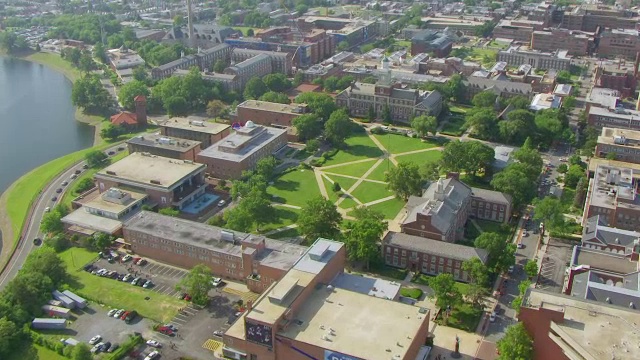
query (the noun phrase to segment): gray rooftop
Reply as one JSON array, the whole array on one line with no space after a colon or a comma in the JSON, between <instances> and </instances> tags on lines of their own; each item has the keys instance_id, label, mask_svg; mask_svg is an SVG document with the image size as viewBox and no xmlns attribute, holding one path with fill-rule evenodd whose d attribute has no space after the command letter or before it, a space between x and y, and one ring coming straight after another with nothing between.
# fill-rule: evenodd
<instances>
[{"instance_id":1,"label":"gray rooftop","mask_svg":"<svg viewBox=\"0 0 640 360\"><path fill-rule=\"evenodd\" d=\"M324 267L344 245L343 243L323 238L318 238L315 243L311 245L308 252L301 257L293 267L293 269L304 272L314 274L319 274Z\"/></svg>"},{"instance_id":2,"label":"gray rooftop","mask_svg":"<svg viewBox=\"0 0 640 360\"><path fill-rule=\"evenodd\" d=\"M596 104L602 107L609 108L615 108L620 97L620 92L613 89L593 87L587 96L586 101L588 103Z\"/></svg>"},{"instance_id":3,"label":"gray rooftop","mask_svg":"<svg viewBox=\"0 0 640 360\"><path fill-rule=\"evenodd\" d=\"M583 230L582 240L583 242L590 240L596 240L605 245L618 245L626 247L629 253L632 249L636 241L640 240L640 232L632 231L609 227L602 221L599 214L588 219Z\"/></svg>"},{"instance_id":4,"label":"gray rooftop","mask_svg":"<svg viewBox=\"0 0 640 360\"><path fill-rule=\"evenodd\" d=\"M599 251L599 250L588 249L581 246L575 246L572 253L571 266L587 265L591 267L591 269L597 269L611 272L619 274L629 274L638 271L638 262L630 261L624 254L617 254Z\"/></svg>"},{"instance_id":5,"label":"gray rooftop","mask_svg":"<svg viewBox=\"0 0 640 360\"><path fill-rule=\"evenodd\" d=\"M479 188L471 187L472 191L472 197L480 198L490 202L495 203L511 204L512 200L511 196L502 192L484 189Z\"/></svg>"},{"instance_id":6,"label":"gray rooftop","mask_svg":"<svg viewBox=\"0 0 640 360\"><path fill-rule=\"evenodd\" d=\"M619 119L623 119L629 121L633 120L637 122L640 121L640 111L633 110L627 109L620 109L604 108L593 106L591 106L589 110L589 115L601 116ZM625 126L623 123L621 126Z\"/></svg>"},{"instance_id":7,"label":"gray rooftop","mask_svg":"<svg viewBox=\"0 0 640 360\"><path fill-rule=\"evenodd\" d=\"M276 140L281 135L287 132L287 129L284 129L254 125L252 121L248 121L243 128L236 130L236 132L217 142L212 145L198 154L199 156L208 158L223 159L229 161L238 162L242 161L261 149L266 145ZM245 132L246 129L251 127L252 132Z\"/></svg>"},{"instance_id":8,"label":"gray rooftop","mask_svg":"<svg viewBox=\"0 0 640 360\"><path fill-rule=\"evenodd\" d=\"M189 151L195 147L200 146L201 142L197 141L181 139L171 137L158 134L147 134L134 137L127 141L128 144L141 145L166 149L183 152Z\"/></svg>"},{"instance_id":9,"label":"gray rooftop","mask_svg":"<svg viewBox=\"0 0 640 360\"><path fill-rule=\"evenodd\" d=\"M484 90L495 90L499 92L505 92L515 94L521 94L526 97L532 93L532 89L531 84L527 83L523 83L507 81L489 79L482 77L471 76L464 80L465 85L477 88Z\"/></svg>"},{"instance_id":10,"label":"gray rooftop","mask_svg":"<svg viewBox=\"0 0 640 360\"><path fill-rule=\"evenodd\" d=\"M447 242L390 231L383 240L384 243L410 250L413 250L436 255L458 260L465 261L474 258L479 258L484 264L488 258L488 253L486 250Z\"/></svg>"},{"instance_id":11,"label":"gray rooftop","mask_svg":"<svg viewBox=\"0 0 640 360\"><path fill-rule=\"evenodd\" d=\"M638 271L625 276L618 277L608 273L603 273L595 270L591 270L574 276L571 291L571 295L575 297L581 298L637 310L640 306L640 294L638 280Z\"/></svg>"},{"instance_id":12,"label":"gray rooftop","mask_svg":"<svg viewBox=\"0 0 640 360\"><path fill-rule=\"evenodd\" d=\"M614 209L620 207L628 208L636 210L640 210L640 200L635 193L635 184L633 180L633 171L629 168L617 167L601 165L596 168L594 177L591 182L589 191L591 195L589 205L604 208Z\"/></svg>"},{"instance_id":13,"label":"gray rooftop","mask_svg":"<svg viewBox=\"0 0 640 360\"><path fill-rule=\"evenodd\" d=\"M345 273L341 273L332 281L331 285L337 288L348 290L362 294L390 300L394 299L400 290L401 284L397 282L385 280L377 278L373 278L361 275L357 275Z\"/></svg>"}]
</instances>

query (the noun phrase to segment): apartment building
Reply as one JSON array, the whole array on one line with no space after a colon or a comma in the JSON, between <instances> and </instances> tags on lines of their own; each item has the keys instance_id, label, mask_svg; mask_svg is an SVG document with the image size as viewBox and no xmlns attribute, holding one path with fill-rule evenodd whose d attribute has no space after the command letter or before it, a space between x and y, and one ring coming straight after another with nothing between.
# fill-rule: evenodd
<instances>
[{"instance_id":1,"label":"apartment building","mask_svg":"<svg viewBox=\"0 0 640 360\"><path fill-rule=\"evenodd\" d=\"M628 168L599 165L596 169L593 179L590 180L589 185L583 218L583 225L590 218L599 215L602 223L607 226L628 230L635 230L639 228L640 224L640 197L638 197L638 182L633 176L633 170Z\"/></svg>"},{"instance_id":2,"label":"apartment building","mask_svg":"<svg viewBox=\"0 0 640 360\"><path fill-rule=\"evenodd\" d=\"M273 72L272 63L272 58L266 54L260 54L229 67L224 70L224 74L235 76L234 81L237 82L239 88L243 89L249 80L254 77L262 77Z\"/></svg>"},{"instance_id":3,"label":"apartment building","mask_svg":"<svg viewBox=\"0 0 640 360\"><path fill-rule=\"evenodd\" d=\"M504 19L497 24L493 31L493 38L504 38L528 44L531 40L532 35L534 31L538 31L544 29L544 22L538 21L521 19L515 20L508 20Z\"/></svg>"},{"instance_id":4,"label":"apartment building","mask_svg":"<svg viewBox=\"0 0 640 360\"><path fill-rule=\"evenodd\" d=\"M421 53L432 53L439 58L445 57L450 53L454 42L452 38L444 31L425 30L420 32L411 38L411 55L414 56Z\"/></svg>"},{"instance_id":5,"label":"apartment building","mask_svg":"<svg viewBox=\"0 0 640 360\"><path fill-rule=\"evenodd\" d=\"M563 15L561 27L572 30L580 30L590 32L596 32L596 30L605 28L628 29L635 29L640 19L635 11L617 8L600 4L582 4L566 10Z\"/></svg>"},{"instance_id":6,"label":"apartment building","mask_svg":"<svg viewBox=\"0 0 640 360\"><path fill-rule=\"evenodd\" d=\"M633 163L640 164L640 131L636 130L631 130L603 127L601 134L598 138L595 152L596 156L605 157L614 156L615 160Z\"/></svg>"},{"instance_id":7,"label":"apartment building","mask_svg":"<svg viewBox=\"0 0 640 360\"><path fill-rule=\"evenodd\" d=\"M308 112L308 107L304 104L286 104L274 103L256 100L247 100L237 106L235 114L232 114L233 121L243 124L251 120L255 124L267 126L292 127L294 119L303 114Z\"/></svg>"},{"instance_id":8,"label":"apartment building","mask_svg":"<svg viewBox=\"0 0 640 360\"><path fill-rule=\"evenodd\" d=\"M531 98L533 94L533 85L529 82L517 82L505 80L495 80L491 78L486 78L474 76L471 76L462 82L466 85L466 97L469 101L478 93L487 90L494 91L500 98L508 98L516 96L525 96L523 97Z\"/></svg>"},{"instance_id":9,"label":"apartment building","mask_svg":"<svg viewBox=\"0 0 640 360\"><path fill-rule=\"evenodd\" d=\"M145 153L133 153L97 172L94 176L99 192L103 193L112 188L127 189L148 195L148 202L159 207L172 207L181 209L205 193L206 186L204 179L205 165L197 164L190 161L183 161L171 159Z\"/></svg>"},{"instance_id":10,"label":"apartment building","mask_svg":"<svg viewBox=\"0 0 640 360\"><path fill-rule=\"evenodd\" d=\"M424 29L440 31L448 29L454 32L459 32L465 35L469 36L469 35L473 36L477 27L483 25L487 21L492 21L492 18L473 16L461 16L457 15L453 16L446 16L439 14L436 16L421 17L421 27Z\"/></svg>"},{"instance_id":11,"label":"apartment building","mask_svg":"<svg viewBox=\"0 0 640 360\"><path fill-rule=\"evenodd\" d=\"M256 125L251 121L247 121L243 127L235 130L235 133L216 143L202 151L197 156L197 161L207 165L207 173L212 177L222 179L239 179L243 171L252 170L260 159L269 156L282 147L287 144L287 129L268 127Z\"/></svg>"},{"instance_id":12,"label":"apartment building","mask_svg":"<svg viewBox=\"0 0 640 360\"><path fill-rule=\"evenodd\" d=\"M640 32L635 29L622 29L614 28L612 29L606 29L601 32L597 49L598 56L614 58L623 57L627 59L635 60L640 50Z\"/></svg>"},{"instance_id":13,"label":"apartment building","mask_svg":"<svg viewBox=\"0 0 640 360\"><path fill-rule=\"evenodd\" d=\"M640 111L618 108L604 108L591 106L589 110L587 120L589 125L590 125L600 131L604 127L624 129L635 130L640 130Z\"/></svg>"},{"instance_id":14,"label":"apartment building","mask_svg":"<svg viewBox=\"0 0 640 360\"><path fill-rule=\"evenodd\" d=\"M134 137L127 141L129 153L140 152L145 152L150 154L174 159L183 160L195 161L196 154L200 152L201 148L201 143L197 141L169 137L158 134L147 134Z\"/></svg>"},{"instance_id":15,"label":"apartment building","mask_svg":"<svg viewBox=\"0 0 640 360\"><path fill-rule=\"evenodd\" d=\"M251 291L261 293L284 275L306 251L307 247L271 239L258 235L242 233L175 217L171 217L148 211L142 211L123 223L123 238L135 254L183 268L191 268L199 264L203 264L210 268L214 276L244 282Z\"/></svg>"},{"instance_id":16,"label":"apartment building","mask_svg":"<svg viewBox=\"0 0 640 360\"><path fill-rule=\"evenodd\" d=\"M593 78L593 81L596 87L613 89L619 91L621 97L635 97L635 93L638 78L637 74L639 62L637 59L635 65L632 61L628 63L618 59L616 62L603 63L595 67Z\"/></svg>"},{"instance_id":17,"label":"apartment building","mask_svg":"<svg viewBox=\"0 0 640 360\"><path fill-rule=\"evenodd\" d=\"M413 272L418 272L435 276L441 273L448 273L453 275L455 280L466 282L470 281L469 274L462 269L462 263L477 257L482 263L486 263L488 256L487 250L442 241L390 231L382 240L384 261L386 265L406 269Z\"/></svg>"},{"instance_id":18,"label":"apartment building","mask_svg":"<svg viewBox=\"0 0 640 360\"><path fill-rule=\"evenodd\" d=\"M280 52L246 49L236 48L232 51L231 58L232 63L239 63L252 58L261 54L269 56L271 60L271 67L275 73L276 72L284 74L288 76L292 76L292 54L285 52Z\"/></svg>"},{"instance_id":19,"label":"apartment building","mask_svg":"<svg viewBox=\"0 0 640 360\"><path fill-rule=\"evenodd\" d=\"M226 124L216 123L202 120L202 119L175 117L158 124L162 136L199 141L203 150L218 141L229 135L231 131L231 126Z\"/></svg>"},{"instance_id":20,"label":"apartment building","mask_svg":"<svg viewBox=\"0 0 640 360\"><path fill-rule=\"evenodd\" d=\"M158 80L172 76L176 70L188 70L195 66L199 67L201 71L209 71L217 60L223 60L226 64L229 61L233 48L226 44L219 44L217 45L205 50L199 49L198 53L181 57L181 58L163 65L153 68L151 72L153 79Z\"/></svg>"},{"instance_id":21,"label":"apartment building","mask_svg":"<svg viewBox=\"0 0 640 360\"><path fill-rule=\"evenodd\" d=\"M590 54L594 46L594 34L575 30L571 30L555 28L538 31L533 31L531 39L531 49L547 52L554 52L560 49L566 49L568 55L577 56L584 56Z\"/></svg>"},{"instance_id":22,"label":"apartment building","mask_svg":"<svg viewBox=\"0 0 640 360\"><path fill-rule=\"evenodd\" d=\"M607 109L613 109L618 107L620 99L620 92L616 90L606 88L592 87L590 91L587 95L585 99L586 108L585 110L588 114L592 106L599 107Z\"/></svg>"},{"instance_id":23,"label":"apartment building","mask_svg":"<svg viewBox=\"0 0 640 360\"><path fill-rule=\"evenodd\" d=\"M398 283L343 273L346 262L346 252L344 243L319 238L281 279L270 287L254 302L248 303L248 308L223 335L223 354L226 358L239 359L267 359L278 360L309 359L426 360L431 348L425 345L429 330L430 310L394 300L399 290Z\"/></svg>"},{"instance_id":24,"label":"apartment building","mask_svg":"<svg viewBox=\"0 0 640 360\"><path fill-rule=\"evenodd\" d=\"M355 46L361 44L378 35L379 31L379 26L377 21L354 18L354 19L334 17L310 16L297 17L297 28L303 31L309 31L313 29L320 29L325 30L328 35L333 37L336 45L345 40L350 46Z\"/></svg>"},{"instance_id":25,"label":"apartment building","mask_svg":"<svg viewBox=\"0 0 640 360\"><path fill-rule=\"evenodd\" d=\"M410 196L405 208L407 214L400 224L403 233L448 242L454 242L463 238L465 225L469 218L475 218L499 222L507 222L511 216L512 204L510 196L500 192L470 187L458 180L454 175L446 179L440 179L429 186L421 196Z\"/></svg>"},{"instance_id":26,"label":"apartment building","mask_svg":"<svg viewBox=\"0 0 640 360\"><path fill-rule=\"evenodd\" d=\"M465 76L469 76L473 73L482 69L481 64L475 62L467 61L454 57L447 58L432 58L418 64L418 72L435 75L450 76L456 74L461 74Z\"/></svg>"},{"instance_id":27,"label":"apartment building","mask_svg":"<svg viewBox=\"0 0 640 360\"><path fill-rule=\"evenodd\" d=\"M569 70L571 63L571 57L569 57L566 50L555 50L554 52L550 53L530 49L529 47L523 46L513 46L506 50L499 51L497 60L501 62L505 62L510 66L516 67L525 64L531 65L533 68L546 70L550 69L557 70Z\"/></svg>"}]
</instances>

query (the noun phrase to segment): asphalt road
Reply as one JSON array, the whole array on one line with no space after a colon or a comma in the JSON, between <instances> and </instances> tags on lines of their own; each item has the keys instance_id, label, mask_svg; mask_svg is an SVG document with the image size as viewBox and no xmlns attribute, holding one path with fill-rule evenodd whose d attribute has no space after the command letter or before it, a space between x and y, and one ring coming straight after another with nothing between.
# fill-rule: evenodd
<instances>
[{"instance_id":1,"label":"asphalt road","mask_svg":"<svg viewBox=\"0 0 640 360\"><path fill-rule=\"evenodd\" d=\"M27 225L27 230L25 238L21 239L15 253L11 258L7 266L2 274L0 274L0 290L4 289L8 282L13 279L21 268L26 258L35 247L33 240L37 238L43 239L43 234L40 230L40 223L47 207L53 208L54 206L59 204L64 194L75 181L75 179L70 179L76 170L84 171L82 167L85 165L85 161L81 161L58 176L46 186L39 200L34 205L34 211L31 220ZM104 151L106 152L115 151L122 144L118 144ZM63 192L59 194L55 190L62 187ZM64 181L70 182L65 186L61 186ZM58 199L55 201L51 201L54 196Z\"/></svg>"}]
</instances>

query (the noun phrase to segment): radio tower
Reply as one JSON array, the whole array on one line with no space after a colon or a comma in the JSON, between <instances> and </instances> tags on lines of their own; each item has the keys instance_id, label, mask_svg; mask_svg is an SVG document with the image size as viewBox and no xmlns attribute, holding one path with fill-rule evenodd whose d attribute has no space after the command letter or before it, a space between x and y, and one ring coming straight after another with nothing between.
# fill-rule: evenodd
<instances>
[{"instance_id":1,"label":"radio tower","mask_svg":"<svg viewBox=\"0 0 640 360\"><path fill-rule=\"evenodd\" d=\"M195 48L194 32L193 27L193 16L191 4L191 0L187 0L187 6L188 26L188 36L189 40L188 41L189 47L194 48Z\"/></svg>"}]
</instances>

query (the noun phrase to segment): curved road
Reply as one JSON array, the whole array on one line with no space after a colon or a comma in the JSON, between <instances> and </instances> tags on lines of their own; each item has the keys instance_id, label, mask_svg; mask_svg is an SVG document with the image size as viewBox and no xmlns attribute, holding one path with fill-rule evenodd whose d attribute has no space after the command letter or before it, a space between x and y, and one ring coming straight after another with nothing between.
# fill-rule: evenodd
<instances>
[{"instance_id":1,"label":"curved road","mask_svg":"<svg viewBox=\"0 0 640 360\"><path fill-rule=\"evenodd\" d=\"M27 228L25 237L21 239L14 253L11 257L7 266L2 274L0 274L0 290L4 288L17 274L29 253L36 247L33 243L34 238L43 238L43 234L40 230L40 223L47 207L52 207L59 204L64 194L75 181L75 179L70 179L76 170L84 171L83 167L86 162L81 161L60 174L45 187L39 200L33 206L33 213L29 223L26 224ZM112 151L117 152L117 148L123 144L117 144L106 150L105 153ZM58 188L62 188L63 192L59 194L55 192ZM63 181L69 181L68 185L62 186ZM53 196L57 197L56 202L52 201Z\"/></svg>"}]
</instances>

